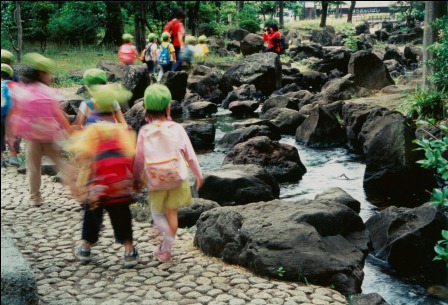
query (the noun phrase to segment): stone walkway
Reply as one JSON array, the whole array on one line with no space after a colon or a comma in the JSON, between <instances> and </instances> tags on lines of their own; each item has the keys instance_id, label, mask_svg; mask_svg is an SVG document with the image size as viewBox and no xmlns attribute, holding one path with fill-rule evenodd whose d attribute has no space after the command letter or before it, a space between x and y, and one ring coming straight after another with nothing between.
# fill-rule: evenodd
<instances>
[{"instance_id":1,"label":"stone walkway","mask_svg":"<svg viewBox=\"0 0 448 305\"><path fill-rule=\"evenodd\" d=\"M168 263L161 263L153 258L152 249L157 242L155 238L156 232L150 224L134 221L133 226L135 243L139 250L141 258L141 263L131 269L123 268L123 247L113 242L113 234L109 220L105 217L105 227L98 243L93 249L94 261L85 265L77 261L73 254L73 248L80 242L82 211L78 203L70 195L67 189L47 176L43 176L42 184L44 203L41 207L29 206L27 199L28 189L25 175L18 174L16 167L1 168L1 224L9 236L14 239L22 254L29 262L36 277L40 304L120 305L125 304L164 304L168 305L185 304L285 304L346 305L345 297L333 290L316 286L269 280L256 276L242 268L224 263L218 259L206 256L193 246L194 230L179 229L173 252L173 260Z\"/></svg>"}]
</instances>

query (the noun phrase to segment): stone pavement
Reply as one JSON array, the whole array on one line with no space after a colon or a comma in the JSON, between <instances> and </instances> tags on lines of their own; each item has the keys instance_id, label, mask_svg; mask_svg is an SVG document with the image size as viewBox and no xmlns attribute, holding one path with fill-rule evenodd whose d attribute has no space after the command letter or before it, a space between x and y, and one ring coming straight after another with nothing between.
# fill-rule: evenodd
<instances>
[{"instance_id":1,"label":"stone pavement","mask_svg":"<svg viewBox=\"0 0 448 305\"><path fill-rule=\"evenodd\" d=\"M161 263L153 258L152 249L158 243L155 230L150 224L134 221L133 226L135 243L139 250L141 262L131 270L123 268L123 246L114 243L113 234L109 220L105 217L105 227L100 237L99 243L93 247L94 261L88 264L82 264L76 260L73 254L73 248L80 242L82 211L79 205L70 195L67 189L47 176L43 176L42 184L44 203L40 208L28 205L28 188L25 175L18 174L16 167L1 168L1 225L16 243L21 253L29 263L36 277L40 304L78 304L82 305L161 304L171 305L182 304L264 304L341 305L347 303L345 297L332 289L298 283L275 281L256 276L242 268L224 263L216 258L206 256L193 246L194 230L179 229L173 252L173 260L168 263Z\"/></svg>"}]
</instances>

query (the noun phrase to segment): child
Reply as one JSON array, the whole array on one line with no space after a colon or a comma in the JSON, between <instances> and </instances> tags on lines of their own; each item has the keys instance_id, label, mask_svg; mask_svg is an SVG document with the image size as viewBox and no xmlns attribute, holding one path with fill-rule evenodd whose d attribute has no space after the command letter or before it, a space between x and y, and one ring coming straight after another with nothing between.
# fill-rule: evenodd
<instances>
[{"instance_id":1,"label":"child","mask_svg":"<svg viewBox=\"0 0 448 305\"><path fill-rule=\"evenodd\" d=\"M3 49L1 49L1 61L2 65L4 63L10 66L12 66L12 65L14 61L14 54L11 52L7 50ZM15 72L13 72L12 80L15 82L19 82L19 78Z\"/></svg>"},{"instance_id":2,"label":"child","mask_svg":"<svg viewBox=\"0 0 448 305\"><path fill-rule=\"evenodd\" d=\"M155 148L153 147L148 147L151 139L146 137L153 124L160 126L164 124L175 134L173 140L178 145L178 149L183 155L185 160L181 160L181 162L187 162L196 178L197 190L203 185L203 179L197 158L189 138L185 130L180 124L169 121L171 94L169 90L165 85L158 84L154 84L145 89L144 99L144 103L146 111L146 117L149 123L144 126L140 129L137 141L137 148L134 166L134 181L136 189L139 190L143 179L142 175L144 172L152 216L155 225L163 237L162 243L154 249L154 257L162 262L168 262L171 258L171 251L178 227L178 208L192 202L191 192L188 179L184 180L180 185L172 189L164 190L151 190L149 182L152 176L145 161L147 156L144 152Z\"/></svg>"},{"instance_id":3,"label":"child","mask_svg":"<svg viewBox=\"0 0 448 305\"><path fill-rule=\"evenodd\" d=\"M171 71L172 67L172 65L176 63L176 58L174 46L170 43L170 34L167 32L163 32L161 36L162 40L160 53L158 56L158 62L161 66L163 71L158 80L159 81L160 81L161 75L167 71Z\"/></svg>"},{"instance_id":4,"label":"child","mask_svg":"<svg viewBox=\"0 0 448 305\"><path fill-rule=\"evenodd\" d=\"M209 54L209 50L207 44L206 45L207 37L204 35L202 35L198 37L198 43L196 47L197 55L197 64L201 64L202 66L205 62L205 59L208 55Z\"/></svg>"},{"instance_id":5,"label":"child","mask_svg":"<svg viewBox=\"0 0 448 305\"><path fill-rule=\"evenodd\" d=\"M133 44L133 36L129 34L123 34L122 38L123 40L123 45L120 46L118 53L118 57L119 61L123 63L126 66L135 64L134 63L135 59L138 59L139 55L139 54L136 48Z\"/></svg>"},{"instance_id":6,"label":"child","mask_svg":"<svg viewBox=\"0 0 448 305\"><path fill-rule=\"evenodd\" d=\"M196 50L195 46L196 44L196 37L190 35L185 37L185 48L182 50L181 55L181 59L184 64L184 69L190 74L194 60Z\"/></svg>"},{"instance_id":7,"label":"child","mask_svg":"<svg viewBox=\"0 0 448 305\"><path fill-rule=\"evenodd\" d=\"M133 178L132 173L135 150L135 133L125 124L115 123L103 120L89 125L82 131L76 132L72 137L67 149L76 153L78 159L83 167L77 182L78 186L83 192L79 198L83 203L84 215L83 219L82 236L83 243L75 249L75 256L82 262L88 262L92 260L91 253L91 247L99 240L99 233L102 226L104 211L109 214L116 242L123 244L125 250L124 257L124 267L133 267L140 261L137 249L133 244L132 219L129 204L133 202L132 195ZM108 112L112 110L115 102L124 102L130 99L132 94L119 85L115 84L93 86L91 90L92 98L95 102L96 108L100 111Z\"/></svg>"},{"instance_id":8,"label":"child","mask_svg":"<svg viewBox=\"0 0 448 305\"><path fill-rule=\"evenodd\" d=\"M156 71L157 63L157 57L158 43L157 45L158 38L156 34L152 33L151 32L148 36L148 40L149 42L142 54L140 60L146 63L147 67L147 71L149 78L151 82L155 79L154 75Z\"/></svg>"},{"instance_id":9,"label":"child","mask_svg":"<svg viewBox=\"0 0 448 305\"><path fill-rule=\"evenodd\" d=\"M61 152L57 142L63 138L62 129L70 134L72 130L68 121L61 109L59 102L62 98L49 86L53 81L53 76L56 66L52 60L37 53L28 53L24 55L23 63L29 67L28 74L24 80L24 85L20 87L16 86L11 90L13 103L9 122L11 127L7 131L7 141L10 145L14 143L16 135L26 139L26 153L27 171L29 183L30 201L31 205L36 206L42 205L42 199L40 190L41 182L41 160L43 156L50 157L62 174L65 182L68 178L65 165L61 159Z\"/></svg>"},{"instance_id":10,"label":"child","mask_svg":"<svg viewBox=\"0 0 448 305\"><path fill-rule=\"evenodd\" d=\"M1 63L1 102L2 100L1 109L1 166L6 168L6 161L3 157L3 154L6 149L5 132L6 124L7 120L7 116L12 106L10 88L16 83L12 81L13 73L13 69L9 65ZM18 138L17 138L13 146L9 146L10 154L9 164L15 166L19 166L21 165L17 155L20 151L20 142Z\"/></svg>"},{"instance_id":11,"label":"child","mask_svg":"<svg viewBox=\"0 0 448 305\"><path fill-rule=\"evenodd\" d=\"M116 100L113 104L113 110L110 112L102 112L95 108L95 103L90 99L81 103L75 120L72 125L75 126L82 126L90 124L95 122L98 120L106 120L126 124L121 108L118 102ZM106 72L100 69L94 68L96 69L89 69L84 72L83 77L86 87L89 92L93 86L98 85L103 85L107 84L107 77Z\"/></svg>"}]
</instances>

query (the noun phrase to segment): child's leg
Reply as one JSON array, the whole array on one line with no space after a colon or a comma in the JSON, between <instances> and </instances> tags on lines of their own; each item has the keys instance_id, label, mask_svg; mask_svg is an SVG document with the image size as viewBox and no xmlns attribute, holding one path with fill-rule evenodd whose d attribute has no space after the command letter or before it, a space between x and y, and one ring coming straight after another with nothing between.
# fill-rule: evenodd
<instances>
[{"instance_id":1,"label":"child's leg","mask_svg":"<svg viewBox=\"0 0 448 305\"><path fill-rule=\"evenodd\" d=\"M82 238L84 242L82 246L85 249L90 249L92 244L96 243L99 237L99 233L101 226L103 218L103 207L96 205L98 206L93 207L88 204L84 204L84 213L82 231Z\"/></svg>"},{"instance_id":2,"label":"child's leg","mask_svg":"<svg viewBox=\"0 0 448 305\"><path fill-rule=\"evenodd\" d=\"M27 170L28 179L30 190L30 200L33 204L40 205L41 199L40 186L41 188L41 161L43 154L44 148L43 148L45 144L34 142L29 141L27 144L26 154Z\"/></svg>"},{"instance_id":3,"label":"child's leg","mask_svg":"<svg viewBox=\"0 0 448 305\"><path fill-rule=\"evenodd\" d=\"M56 143L47 143L49 144L44 144L44 149L43 154L49 157L55 164L57 169L61 172L63 181L67 185L69 180L67 165L62 161L61 154L61 150L57 147Z\"/></svg>"},{"instance_id":4,"label":"child's leg","mask_svg":"<svg viewBox=\"0 0 448 305\"><path fill-rule=\"evenodd\" d=\"M124 245L125 251L129 253L133 251L133 242L132 219L130 209L128 204L117 204L113 205L110 205L105 208L109 215L114 232L116 242Z\"/></svg>"},{"instance_id":5,"label":"child's leg","mask_svg":"<svg viewBox=\"0 0 448 305\"><path fill-rule=\"evenodd\" d=\"M174 242L178 227L178 209L166 209L165 211L165 215L167 223L169 230L168 234L164 235L163 241L161 246L161 250L164 251L171 250L172 247Z\"/></svg>"}]
</instances>

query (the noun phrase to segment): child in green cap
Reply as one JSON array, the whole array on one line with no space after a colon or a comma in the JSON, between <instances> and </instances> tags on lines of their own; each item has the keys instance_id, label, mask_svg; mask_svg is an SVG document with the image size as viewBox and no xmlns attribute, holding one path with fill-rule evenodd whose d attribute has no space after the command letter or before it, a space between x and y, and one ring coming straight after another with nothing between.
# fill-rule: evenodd
<instances>
[{"instance_id":1,"label":"child in green cap","mask_svg":"<svg viewBox=\"0 0 448 305\"><path fill-rule=\"evenodd\" d=\"M137 141L136 155L134 163L134 176L135 190L140 191L144 180L148 191L148 199L150 203L152 218L155 225L163 237L163 242L154 249L154 257L163 263L171 260L171 251L178 227L178 208L191 203L192 199L187 169L185 162L187 162L196 179L196 186L198 190L203 184L203 178L197 158L188 135L182 125L169 120L170 112L171 93L165 85L153 84L146 89L144 95L144 103L146 111L146 118L149 123L140 128ZM174 175L165 170L163 164L176 159L178 166L179 179L173 180ZM174 158L170 155L164 155L168 150L182 157Z\"/></svg>"},{"instance_id":2,"label":"child in green cap","mask_svg":"<svg viewBox=\"0 0 448 305\"><path fill-rule=\"evenodd\" d=\"M126 125L103 120L99 120L87 126L85 130L75 132L67 146L68 150L76 153L77 159L82 166L78 177L77 184L79 191L76 197L82 202L84 213L81 238L83 243L75 248L75 255L82 263L92 261L91 248L98 240L103 221L104 212L108 213L114 232L115 240L124 246L124 267L134 267L140 260L137 249L133 244L132 219L129 204L134 202L132 197L133 185L133 177L132 173L135 150L135 132ZM92 98L100 111L111 111L115 102L124 103L132 97L132 93L119 84L108 84L106 85L92 85L91 90Z\"/></svg>"},{"instance_id":3,"label":"child in green cap","mask_svg":"<svg viewBox=\"0 0 448 305\"><path fill-rule=\"evenodd\" d=\"M135 60L139 58L139 54L136 47L134 46L133 41L134 37L131 35L126 33L122 35L123 43L120 47L118 53L118 58L120 62L127 66L128 65L133 65Z\"/></svg>"},{"instance_id":4,"label":"child in green cap","mask_svg":"<svg viewBox=\"0 0 448 305\"><path fill-rule=\"evenodd\" d=\"M149 76L150 84L157 82L155 78L156 69L157 65L157 58L158 42L157 44L158 39L156 34L152 33L148 34L148 39L149 43L148 44L143 51L141 56L140 59L142 62L146 63L148 76Z\"/></svg>"},{"instance_id":5,"label":"child in green cap","mask_svg":"<svg viewBox=\"0 0 448 305\"><path fill-rule=\"evenodd\" d=\"M120 105L117 101L114 101L112 111L100 111L93 98L91 98L81 103L75 120L72 125L75 126L83 126L91 124L98 121L103 120L121 123L126 124ZM86 70L83 75L84 82L86 86L88 91L91 91L92 86L99 85L107 85L107 76L106 72L97 68Z\"/></svg>"},{"instance_id":6,"label":"child in green cap","mask_svg":"<svg viewBox=\"0 0 448 305\"><path fill-rule=\"evenodd\" d=\"M3 157L3 154L6 150L6 143L5 132L9 113L12 107L11 93L10 92L15 84L12 80L13 74L13 69L9 65L2 63L1 66L1 117L1 166L6 168L7 162ZM21 164L17 156L20 151L20 138L16 138L15 143L11 146L9 146L10 156L9 160L9 164L15 166L20 166Z\"/></svg>"},{"instance_id":7,"label":"child in green cap","mask_svg":"<svg viewBox=\"0 0 448 305\"><path fill-rule=\"evenodd\" d=\"M47 156L53 161L58 169L62 174L64 182L70 182L66 164L62 161L61 154L61 150L57 142L64 139L64 135L60 130L65 130L68 134L72 134L72 129L68 120L62 111L60 105L62 98L53 88L49 87L53 82L53 76L56 66L54 61L37 53L26 53L23 59L23 63L29 67L23 86L15 86L12 92L13 105L10 115L10 121L11 127L7 131L7 141L10 145L13 144L17 136L27 140L26 151L27 172L29 183L30 201L31 205L38 206L42 205L42 198L40 190L41 184L41 165L42 157Z\"/></svg>"}]
</instances>

